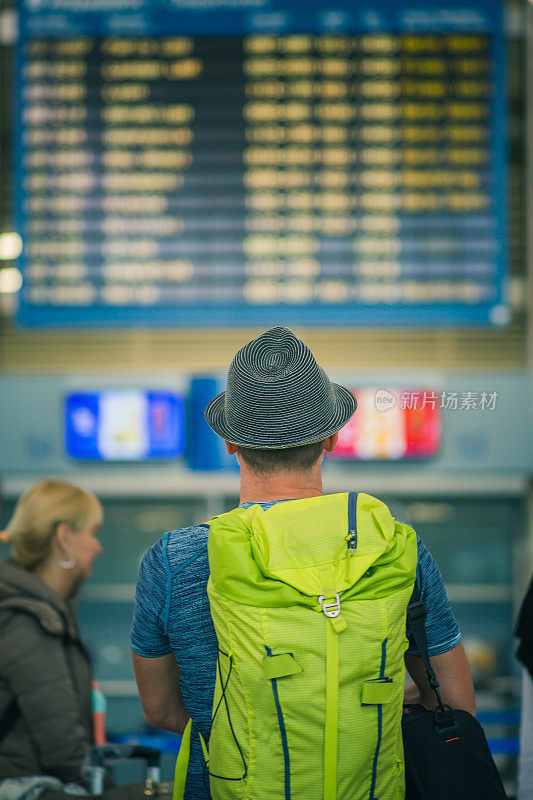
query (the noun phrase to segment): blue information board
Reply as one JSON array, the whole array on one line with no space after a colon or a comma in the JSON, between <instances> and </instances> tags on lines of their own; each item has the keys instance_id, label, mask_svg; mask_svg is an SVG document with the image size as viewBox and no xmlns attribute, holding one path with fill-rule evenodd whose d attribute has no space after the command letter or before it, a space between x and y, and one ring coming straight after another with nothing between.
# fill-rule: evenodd
<instances>
[{"instance_id":1,"label":"blue information board","mask_svg":"<svg viewBox=\"0 0 533 800\"><path fill-rule=\"evenodd\" d=\"M19 322L25 325L137 325L194 326L269 324L344 325L422 325L507 324L509 316L504 289L506 266L505 227L506 191L503 0L427 4L425 8L378 0L367 6L344 0L332 6L321 0L301 4L291 0L22 0L17 87L16 174L18 219L24 242Z\"/></svg>"},{"instance_id":2,"label":"blue information board","mask_svg":"<svg viewBox=\"0 0 533 800\"><path fill-rule=\"evenodd\" d=\"M79 460L114 461L137 461L166 459L180 457L185 452L185 406L183 397L167 391L148 391L132 389L108 389L101 391L71 393L65 397L64 412L65 451L71 458Z\"/></svg>"}]
</instances>

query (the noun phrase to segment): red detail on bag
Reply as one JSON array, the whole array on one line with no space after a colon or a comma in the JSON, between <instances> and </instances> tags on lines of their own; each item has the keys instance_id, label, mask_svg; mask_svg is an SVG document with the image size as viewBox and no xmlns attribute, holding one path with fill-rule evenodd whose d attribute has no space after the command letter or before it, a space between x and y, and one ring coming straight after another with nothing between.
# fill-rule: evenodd
<instances>
[{"instance_id":1,"label":"red detail on bag","mask_svg":"<svg viewBox=\"0 0 533 800\"><path fill-rule=\"evenodd\" d=\"M445 740L445 744L446 743L453 741L459 740L460 737L455 737L447 740Z\"/></svg>"}]
</instances>

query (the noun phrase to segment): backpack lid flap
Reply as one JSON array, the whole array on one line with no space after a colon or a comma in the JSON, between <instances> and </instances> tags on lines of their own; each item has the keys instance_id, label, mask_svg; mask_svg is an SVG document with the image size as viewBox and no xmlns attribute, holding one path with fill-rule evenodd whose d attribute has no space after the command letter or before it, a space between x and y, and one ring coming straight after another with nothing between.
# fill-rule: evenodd
<instances>
[{"instance_id":1,"label":"backpack lid flap","mask_svg":"<svg viewBox=\"0 0 533 800\"><path fill-rule=\"evenodd\" d=\"M372 565L393 543L396 523L385 505L367 495L359 495L356 520L357 546L353 550L348 547L348 540L352 531L348 516L348 492L276 504L265 511L259 506L250 520L252 555L262 574L294 586L301 592L309 595L324 594L328 596L352 587ZM331 586L324 586L324 571L332 575ZM365 497L374 501L375 508L365 502Z\"/></svg>"},{"instance_id":2,"label":"backpack lid flap","mask_svg":"<svg viewBox=\"0 0 533 800\"><path fill-rule=\"evenodd\" d=\"M331 593L323 579L325 568L333 577L331 592L343 592L353 587L378 560L380 564L396 561L406 548L407 529L414 536L411 530L396 523L386 505L370 495L359 493L357 497L356 522L356 548L350 547L348 539L352 538L354 522L348 519L349 492L277 503L266 510L257 505L245 509L239 508L214 518L211 523L208 547L212 586L221 593L251 605L278 606L300 602L316 605L318 595ZM255 598L255 589L261 587L260 600Z\"/></svg>"}]
</instances>

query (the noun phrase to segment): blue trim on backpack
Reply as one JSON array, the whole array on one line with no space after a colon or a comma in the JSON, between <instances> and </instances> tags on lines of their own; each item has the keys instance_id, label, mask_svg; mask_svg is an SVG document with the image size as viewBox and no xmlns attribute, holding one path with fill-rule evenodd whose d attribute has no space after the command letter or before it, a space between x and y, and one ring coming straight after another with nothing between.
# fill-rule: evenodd
<instances>
[{"instance_id":1,"label":"blue trim on backpack","mask_svg":"<svg viewBox=\"0 0 533 800\"><path fill-rule=\"evenodd\" d=\"M285 796L285 800L290 800L291 796L290 785L290 760L286 730L283 714L279 700L277 684L277 679L271 679L272 686L276 707L283 751L284 759L284 774ZM269 657L272 656L272 651L269 647L265 645L266 652Z\"/></svg>"},{"instance_id":2,"label":"blue trim on backpack","mask_svg":"<svg viewBox=\"0 0 533 800\"><path fill-rule=\"evenodd\" d=\"M355 540L351 546L355 550L357 546L357 506L358 492L350 492L348 496L348 522L349 532L353 531L354 533Z\"/></svg>"},{"instance_id":3,"label":"blue trim on backpack","mask_svg":"<svg viewBox=\"0 0 533 800\"><path fill-rule=\"evenodd\" d=\"M382 643L382 658L379 677L382 679L385 677L386 655L386 645L388 640L388 636Z\"/></svg>"},{"instance_id":4,"label":"blue trim on backpack","mask_svg":"<svg viewBox=\"0 0 533 800\"><path fill-rule=\"evenodd\" d=\"M382 726L383 708L382 704L378 704L377 709L377 713L378 731L376 747L373 763L372 772L372 779L369 800L378 800L375 796L375 791L377 776L377 766L382 737ZM388 639L387 637L382 643L382 654L379 678L385 678L386 654L386 646Z\"/></svg>"}]
</instances>

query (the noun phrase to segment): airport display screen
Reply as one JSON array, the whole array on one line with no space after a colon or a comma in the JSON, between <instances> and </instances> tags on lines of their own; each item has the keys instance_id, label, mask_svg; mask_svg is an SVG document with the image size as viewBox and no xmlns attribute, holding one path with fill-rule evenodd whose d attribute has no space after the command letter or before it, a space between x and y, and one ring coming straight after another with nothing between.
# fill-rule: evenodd
<instances>
[{"instance_id":1,"label":"airport display screen","mask_svg":"<svg viewBox=\"0 0 533 800\"><path fill-rule=\"evenodd\" d=\"M441 395L429 389L405 390L395 389L365 388L353 390L358 402L357 411L339 433L339 439L334 452L328 457L334 459L385 460L422 459L434 457L439 453L441 445Z\"/></svg>"},{"instance_id":2,"label":"airport display screen","mask_svg":"<svg viewBox=\"0 0 533 800\"><path fill-rule=\"evenodd\" d=\"M185 407L183 397L172 392L129 389L109 389L100 391L71 393L66 396L64 407L65 451L71 458L79 460L112 461L135 461L174 458L183 455L185 448Z\"/></svg>"},{"instance_id":3,"label":"airport display screen","mask_svg":"<svg viewBox=\"0 0 533 800\"><path fill-rule=\"evenodd\" d=\"M294 0L131 0L19 0L20 28L17 90L16 171L18 221L24 242L19 322L28 325L134 325L345 324L505 324L509 317L504 295L505 231L504 41L501 0L411 7L404 2L379 0L367 6L345 0L333 5L317 0L301 5Z\"/></svg>"}]
</instances>

